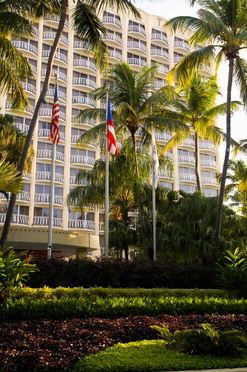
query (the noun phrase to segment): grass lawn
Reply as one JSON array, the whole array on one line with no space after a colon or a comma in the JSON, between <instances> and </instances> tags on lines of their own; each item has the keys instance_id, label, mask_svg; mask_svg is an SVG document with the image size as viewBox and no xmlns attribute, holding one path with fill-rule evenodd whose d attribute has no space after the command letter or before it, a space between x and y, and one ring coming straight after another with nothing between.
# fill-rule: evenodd
<instances>
[{"instance_id":1,"label":"grass lawn","mask_svg":"<svg viewBox=\"0 0 247 372\"><path fill-rule=\"evenodd\" d=\"M133 342L125 344L118 344L99 353L87 356L77 363L73 371L77 372L81 371L86 372L106 371L110 372L145 371L164 371L187 370L199 369L222 368L247 367L247 355L241 358L233 358L227 357L223 358L210 356L194 356L180 353L168 350L165 346L167 342L160 340L145 341Z\"/></svg>"}]
</instances>

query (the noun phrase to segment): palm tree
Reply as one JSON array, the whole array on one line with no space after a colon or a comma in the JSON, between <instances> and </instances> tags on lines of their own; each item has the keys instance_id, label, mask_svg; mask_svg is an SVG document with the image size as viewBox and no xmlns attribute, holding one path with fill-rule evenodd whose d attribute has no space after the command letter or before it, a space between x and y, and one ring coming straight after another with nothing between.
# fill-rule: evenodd
<instances>
[{"instance_id":1,"label":"palm tree","mask_svg":"<svg viewBox=\"0 0 247 372\"><path fill-rule=\"evenodd\" d=\"M22 108L29 105L29 102L21 83L22 80L31 75L31 69L26 59L11 42L11 39L31 32L32 26L31 21L27 18L31 10L30 1L26 1L21 3L14 0L2 0L0 6L0 85L2 90L6 93L10 93L10 99L12 104L12 108Z\"/></svg>"},{"instance_id":2,"label":"palm tree","mask_svg":"<svg viewBox=\"0 0 247 372\"><path fill-rule=\"evenodd\" d=\"M201 192L201 181L199 167L199 159L200 155L199 142L199 137L208 138L215 143L219 143L223 136L221 129L216 126L217 117L226 113L226 103L216 105L216 100L219 90L216 82L213 77L208 80L204 80L197 74L193 74L179 92L178 96L170 102L171 109L166 109L166 116L179 121L185 125L186 130L177 131L167 144L165 148L165 151L174 146L177 145L190 136L194 136L195 156L195 173L197 185L197 190ZM232 104L232 108L236 106L236 102Z\"/></svg>"},{"instance_id":3,"label":"palm tree","mask_svg":"<svg viewBox=\"0 0 247 372\"><path fill-rule=\"evenodd\" d=\"M163 131L165 129L172 133L176 129L185 129L184 125L176 120L169 120L164 116L163 107L168 103L173 91L168 87L162 88L151 95L157 66L143 67L138 73L132 70L130 66L126 63L121 63L112 67L103 86L95 91L95 96L104 103L106 99L106 93L108 90L110 100L113 107L113 117L118 135L124 138L130 136L135 151L136 149L136 139L137 131L144 141L148 139L150 141L151 137L150 132L152 127ZM105 132L105 117L106 113L104 108L95 108L91 109L86 109L81 112L79 119L100 119L101 123L88 131L82 135L78 143L82 144L86 142L95 141L95 138L102 136ZM138 175L137 161L135 159L136 167L136 174Z\"/></svg>"},{"instance_id":4,"label":"palm tree","mask_svg":"<svg viewBox=\"0 0 247 372\"><path fill-rule=\"evenodd\" d=\"M247 63L240 55L241 50L247 47L247 35L246 31L247 21L247 4L246 0L242 1L236 0L224 0L220 1L212 0L190 0L191 4L197 3L201 8L198 12L198 18L189 16L182 16L173 18L167 23L175 31L179 28L189 29L194 33L190 40L193 45L197 46L197 49L185 56L175 68L175 72L179 79L183 80L188 78L189 74L196 68L200 68L205 63L216 61L217 67L223 59L227 60L229 65L228 72L227 101L226 128L226 148L221 181L217 215L216 220L215 237L217 241L220 237L224 192L230 152L231 124L231 98L233 77L240 88L240 94L245 106L247 102ZM207 45L199 48L198 45Z\"/></svg>"},{"instance_id":5,"label":"palm tree","mask_svg":"<svg viewBox=\"0 0 247 372\"><path fill-rule=\"evenodd\" d=\"M6 193L17 193L21 191L22 187L22 183L21 178L15 166L4 159L0 159L0 172L1 176L0 181L0 192L6 195L8 194Z\"/></svg>"},{"instance_id":6,"label":"palm tree","mask_svg":"<svg viewBox=\"0 0 247 372\"><path fill-rule=\"evenodd\" d=\"M125 227L125 232L129 231L129 212L137 209L137 195L139 195L144 183L148 182L151 168L151 163L149 155L142 150L134 151L132 147L127 140L122 147L120 156L116 157L112 157L109 165L110 181L109 187L110 191L109 195L111 208L111 219L114 221L120 221L116 229ZM92 171L93 172L81 171L77 177L78 186L71 191L68 198L68 204L79 210L83 210L85 207L96 206L102 206L104 202L105 188L105 164L104 160L97 160ZM121 240L125 253L126 260L128 260L129 254L129 239ZM139 168L139 174L138 179L135 175L135 157L137 157ZM87 185L81 185L83 183Z\"/></svg>"},{"instance_id":7,"label":"palm tree","mask_svg":"<svg viewBox=\"0 0 247 372\"><path fill-rule=\"evenodd\" d=\"M115 6L117 10L120 9L125 11L130 10L134 15L138 16L139 14L137 10L129 0L78 0L73 11L73 16L74 26L77 33L78 37L87 41L96 51L99 57L106 51L106 47L102 40L101 35L106 31L96 13L99 10L108 6ZM41 105L44 101L49 83L55 53L64 28L68 6L68 0L56 0L48 1L49 0L37 4L34 0L33 7L34 14L41 17L45 12L50 11L60 16L60 20L58 26L55 38L49 55L44 83L39 97L37 101L24 146L18 167L19 172L22 174L25 165L25 161L28 153ZM16 200L16 195L12 194L9 204L0 242L1 247L5 246L7 238L13 211Z\"/></svg>"},{"instance_id":8,"label":"palm tree","mask_svg":"<svg viewBox=\"0 0 247 372\"><path fill-rule=\"evenodd\" d=\"M227 180L231 182L227 184L225 188L226 197L231 199L233 201L232 206L240 206L240 209L243 215L247 216L247 167L243 160L239 160L235 161L229 161L229 171L227 175Z\"/></svg>"}]
</instances>

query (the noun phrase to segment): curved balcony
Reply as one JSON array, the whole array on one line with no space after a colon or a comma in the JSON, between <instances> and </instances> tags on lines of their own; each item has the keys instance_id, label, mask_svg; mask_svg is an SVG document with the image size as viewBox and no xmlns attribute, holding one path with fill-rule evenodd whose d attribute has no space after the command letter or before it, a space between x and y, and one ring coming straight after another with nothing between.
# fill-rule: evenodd
<instances>
[{"instance_id":1,"label":"curved balcony","mask_svg":"<svg viewBox=\"0 0 247 372\"><path fill-rule=\"evenodd\" d=\"M37 56L38 52L38 48L33 45L27 42L22 41L18 40L13 40L12 43L15 47L22 50L27 52L29 55L33 56L33 55Z\"/></svg>"},{"instance_id":2,"label":"curved balcony","mask_svg":"<svg viewBox=\"0 0 247 372\"><path fill-rule=\"evenodd\" d=\"M53 78L53 80L56 76L58 80L59 81L65 83L67 82L67 76L63 73L59 71L55 71L53 70L51 74L51 78ZM42 69L41 72L41 77L44 78L46 74L46 69Z\"/></svg>"},{"instance_id":3,"label":"curved balcony","mask_svg":"<svg viewBox=\"0 0 247 372\"><path fill-rule=\"evenodd\" d=\"M193 139L189 139L189 138L180 143L180 146L185 147L192 147L194 148L195 143Z\"/></svg>"},{"instance_id":4,"label":"curved balcony","mask_svg":"<svg viewBox=\"0 0 247 372\"><path fill-rule=\"evenodd\" d=\"M63 63L61 64L67 64L67 57L66 55L61 53L57 51L55 54L55 57L54 58L58 61ZM43 50L42 53L42 57L44 58L48 58L50 54L50 50Z\"/></svg>"},{"instance_id":5,"label":"curved balcony","mask_svg":"<svg viewBox=\"0 0 247 372\"><path fill-rule=\"evenodd\" d=\"M113 59L117 61L122 61L122 54L114 50L108 50L108 53L111 59Z\"/></svg>"},{"instance_id":6,"label":"curved balcony","mask_svg":"<svg viewBox=\"0 0 247 372\"><path fill-rule=\"evenodd\" d=\"M49 25L51 25L51 23L55 24L57 28L57 26L60 20L60 17L57 15L53 15L49 13L48 13L44 15L44 21L48 21ZM67 27L68 29L69 23L67 19L65 21L65 27Z\"/></svg>"},{"instance_id":7,"label":"curved balcony","mask_svg":"<svg viewBox=\"0 0 247 372\"><path fill-rule=\"evenodd\" d=\"M56 32L52 31L44 31L43 34L43 39L50 41L53 43L54 40L56 36ZM59 42L62 43L67 46L68 44L68 39L65 35L61 35Z\"/></svg>"},{"instance_id":8,"label":"curved balcony","mask_svg":"<svg viewBox=\"0 0 247 372\"><path fill-rule=\"evenodd\" d=\"M152 48L151 51L151 56L154 57L161 59L169 59L169 55L168 52L167 52L164 50Z\"/></svg>"},{"instance_id":9,"label":"curved balcony","mask_svg":"<svg viewBox=\"0 0 247 372\"><path fill-rule=\"evenodd\" d=\"M21 193L17 194L17 200L20 201L25 201L29 202L30 200L30 193L26 191L22 191Z\"/></svg>"},{"instance_id":10,"label":"curved balcony","mask_svg":"<svg viewBox=\"0 0 247 372\"><path fill-rule=\"evenodd\" d=\"M37 27L33 26L32 27L32 31L31 29L32 35L33 35L37 37L38 39L39 37L39 29Z\"/></svg>"},{"instance_id":11,"label":"curved balcony","mask_svg":"<svg viewBox=\"0 0 247 372\"><path fill-rule=\"evenodd\" d=\"M203 185L209 185L218 186L219 184L218 180L216 178L210 177L202 177L202 179L201 180Z\"/></svg>"},{"instance_id":12,"label":"curved balcony","mask_svg":"<svg viewBox=\"0 0 247 372\"><path fill-rule=\"evenodd\" d=\"M38 137L43 138L44 138L48 139L50 134L50 129L39 129L38 132ZM60 140L65 141L65 135L64 133L60 131L59 135L60 139Z\"/></svg>"},{"instance_id":13,"label":"curved balcony","mask_svg":"<svg viewBox=\"0 0 247 372\"><path fill-rule=\"evenodd\" d=\"M85 70L89 70L89 72L96 72L96 65L95 63L88 60L80 59L74 59L73 62L73 66L76 68L80 69L84 72Z\"/></svg>"},{"instance_id":14,"label":"curved balcony","mask_svg":"<svg viewBox=\"0 0 247 372\"><path fill-rule=\"evenodd\" d=\"M52 150L44 149L38 149L37 152L37 158L42 159L51 159L52 155ZM64 154L59 152L56 152L56 160L62 161L63 163L64 159Z\"/></svg>"},{"instance_id":15,"label":"curved balcony","mask_svg":"<svg viewBox=\"0 0 247 372\"><path fill-rule=\"evenodd\" d=\"M85 179L81 179L80 182L77 182L76 179L77 176L70 176L70 184L77 185L86 185L88 184L86 180Z\"/></svg>"},{"instance_id":16,"label":"curved balcony","mask_svg":"<svg viewBox=\"0 0 247 372\"><path fill-rule=\"evenodd\" d=\"M183 57L184 56L174 56L173 58L174 64L176 64L180 62Z\"/></svg>"},{"instance_id":17,"label":"curved balcony","mask_svg":"<svg viewBox=\"0 0 247 372\"><path fill-rule=\"evenodd\" d=\"M155 135L156 140L162 141L166 141L166 142L170 140L172 136L170 134L166 133L160 133L156 132Z\"/></svg>"},{"instance_id":18,"label":"curved balcony","mask_svg":"<svg viewBox=\"0 0 247 372\"><path fill-rule=\"evenodd\" d=\"M29 129L29 125L23 123L19 123L17 122L16 121L15 126L19 131L23 133L27 133Z\"/></svg>"},{"instance_id":19,"label":"curved balcony","mask_svg":"<svg viewBox=\"0 0 247 372\"><path fill-rule=\"evenodd\" d=\"M31 178L31 174L30 174L25 171L24 171L22 175L24 179L25 177L26 180L30 180Z\"/></svg>"},{"instance_id":20,"label":"curved balcony","mask_svg":"<svg viewBox=\"0 0 247 372\"><path fill-rule=\"evenodd\" d=\"M65 103L67 98L66 95L66 94L58 89L58 98L59 100L63 100ZM54 96L55 90L51 88L47 90L46 97L50 97L54 98Z\"/></svg>"},{"instance_id":21,"label":"curved balcony","mask_svg":"<svg viewBox=\"0 0 247 372\"><path fill-rule=\"evenodd\" d=\"M169 67L163 66L159 66L158 69L157 73L158 72L160 74L167 74L169 71Z\"/></svg>"},{"instance_id":22,"label":"curved balcony","mask_svg":"<svg viewBox=\"0 0 247 372\"><path fill-rule=\"evenodd\" d=\"M200 161L200 165L203 167L214 168L214 169L216 168L217 170L217 162L212 160L201 159Z\"/></svg>"},{"instance_id":23,"label":"curved balcony","mask_svg":"<svg viewBox=\"0 0 247 372\"><path fill-rule=\"evenodd\" d=\"M165 81L155 81L153 85L154 87L154 89L160 89L167 85Z\"/></svg>"},{"instance_id":24,"label":"curved balcony","mask_svg":"<svg viewBox=\"0 0 247 372\"><path fill-rule=\"evenodd\" d=\"M216 152L216 147L213 143L205 141L200 141L200 149L211 151Z\"/></svg>"},{"instance_id":25,"label":"curved balcony","mask_svg":"<svg viewBox=\"0 0 247 372\"><path fill-rule=\"evenodd\" d=\"M35 107L31 105L29 107L25 107L25 109L24 110L20 110L16 109L15 111L17 111L21 113L22 114L29 114L33 115L35 110ZM11 102L7 101L5 105L5 109L9 111L13 111L12 109L12 105Z\"/></svg>"},{"instance_id":26,"label":"curved balcony","mask_svg":"<svg viewBox=\"0 0 247 372\"><path fill-rule=\"evenodd\" d=\"M138 24L140 25L136 25L130 24L132 25L128 25L128 31L129 33L138 34L140 37L140 35L145 38L146 38L146 33L145 29L142 25Z\"/></svg>"},{"instance_id":27,"label":"curved balcony","mask_svg":"<svg viewBox=\"0 0 247 372\"><path fill-rule=\"evenodd\" d=\"M128 58L127 60L128 64L132 65L133 66L139 67L143 67L147 65L148 64L144 61L140 59L136 58Z\"/></svg>"},{"instance_id":28,"label":"curved balcony","mask_svg":"<svg viewBox=\"0 0 247 372\"><path fill-rule=\"evenodd\" d=\"M49 203L50 201L50 194L42 194L36 193L34 199L35 202L42 203ZM59 205L63 205L63 197L61 196L55 195L54 194L53 203Z\"/></svg>"},{"instance_id":29,"label":"curved balcony","mask_svg":"<svg viewBox=\"0 0 247 372\"><path fill-rule=\"evenodd\" d=\"M83 121L79 118L76 117L78 116L73 116L72 119L72 124L77 126L78 125L82 125L87 127L91 127L90 128L94 126L95 126L95 121L87 119L87 121Z\"/></svg>"},{"instance_id":30,"label":"curved balcony","mask_svg":"<svg viewBox=\"0 0 247 372\"><path fill-rule=\"evenodd\" d=\"M51 172L43 171L37 171L36 174L36 180L49 181L50 181L51 177ZM62 174L56 173L55 174L55 182L64 183L64 176Z\"/></svg>"},{"instance_id":31,"label":"curved balcony","mask_svg":"<svg viewBox=\"0 0 247 372\"><path fill-rule=\"evenodd\" d=\"M168 45L166 44L168 44L168 40L167 36L163 33L152 32L151 36L151 40L157 43L165 45L164 44Z\"/></svg>"},{"instance_id":32,"label":"curved balcony","mask_svg":"<svg viewBox=\"0 0 247 372\"><path fill-rule=\"evenodd\" d=\"M196 178L195 174L190 174L182 173L184 174L179 174L179 179L180 183L181 181L196 182Z\"/></svg>"},{"instance_id":33,"label":"curved balcony","mask_svg":"<svg viewBox=\"0 0 247 372\"><path fill-rule=\"evenodd\" d=\"M141 42L133 41L128 41L127 45L128 49L131 49L135 51L138 50L136 51L141 52L145 54L146 54L146 49L147 51L146 45L142 44Z\"/></svg>"},{"instance_id":34,"label":"curved balcony","mask_svg":"<svg viewBox=\"0 0 247 372\"><path fill-rule=\"evenodd\" d=\"M12 222L15 224L28 225L29 221L29 216L23 215L13 214L12 217ZM4 223L6 218L6 214L4 213L0 213L0 223Z\"/></svg>"},{"instance_id":35,"label":"curved balcony","mask_svg":"<svg viewBox=\"0 0 247 372\"><path fill-rule=\"evenodd\" d=\"M184 51L188 52L190 51L190 47L188 43L185 41L174 41L174 49L178 49L183 51L184 53Z\"/></svg>"},{"instance_id":36,"label":"curved balcony","mask_svg":"<svg viewBox=\"0 0 247 372\"><path fill-rule=\"evenodd\" d=\"M72 103L75 104L88 106L94 108L96 107L96 103L95 100L92 99L88 97L80 96L73 96L72 99Z\"/></svg>"},{"instance_id":37,"label":"curved balcony","mask_svg":"<svg viewBox=\"0 0 247 372\"><path fill-rule=\"evenodd\" d=\"M95 162L95 159L93 158L81 155L71 155L70 157L70 161L71 163L82 164L93 166Z\"/></svg>"},{"instance_id":38,"label":"curved balcony","mask_svg":"<svg viewBox=\"0 0 247 372\"><path fill-rule=\"evenodd\" d=\"M89 78L84 78L76 77L72 79L72 84L78 87L82 87L83 90L86 90L84 89L91 91L95 89L96 89L96 82L93 80Z\"/></svg>"},{"instance_id":39,"label":"curved balcony","mask_svg":"<svg viewBox=\"0 0 247 372\"><path fill-rule=\"evenodd\" d=\"M39 111L39 116L44 117L49 117L49 121L52 115L52 108L41 108ZM65 113L60 111L59 115L59 119L64 121L66 120L66 116Z\"/></svg>"},{"instance_id":40,"label":"curved balcony","mask_svg":"<svg viewBox=\"0 0 247 372\"><path fill-rule=\"evenodd\" d=\"M32 73L34 76L37 75L37 67L32 64L29 62L32 72Z\"/></svg>"},{"instance_id":41,"label":"curved balcony","mask_svg":"<svg viewBox=\"0 0 247 372\"><path fill-rule=\"evenodd\" d=\"M122 39L119 35L111 33L107 33L102 36L103 39L109 41L114 44L116 43L117 44L120 46L122 46Z\"/></svg>"},{"instance_id":42,"label":"curved balcony","mask_svg":"<svg viewBox=\"0 0 247 372\"><path fill-rule=\"evenodd\" d=\"M49 221L49 217L38 216L34 216L33 221L33 225L36 226L48 226ZM53 218L53 227L62 227L62 219L60 218Z\"/></svg>"},{"instance_id":43,"label":"curved balcony","mask_svg":"<svg viewBox=\"0 0 247 372\"><path fill-rule=\"evenodd\" d=\"M160 170L159 173L159 177L164 178L173 179L173 175L172 172L165 170Z\"/></svg>"},{"instance_id":44,"label":"curved balcony","mask_svg":"<svg viewBox=\"0 0 247 372\"><path fill-rule=\"evenodd\" d=\"M94 221L84 220L78 220L70 219L69 222L69 228L78 229L83 229L94 230L95 228L95 223Z\"/></svg>"},{"instance_id":45,"label":"curved balcony","mask_svg":"<svg viewBox=\"0 0 247 372\"><path fill-rule=\"evenodd\" d=\"M71 142L72 144L76 144L81 136L82 135L77 134L79 135L72 135L71 138Z\"/></svg>"},{"instance_id":46,"label":"curved balcony","mask_svg":"<svg viewBox=\"0 0 247 372\"><path fill-rule=\"evenodd\" d=\"M179 163L191 164L194 165L195 163L195 158L191 156L187 156L179 155L178 158Z\"/></svg>"},{"instance_id":47,"label":"curved balcony","mask_svg":"<svg viewBox=\"0 0 247 372\"><path fill-rule=\"evenodd\" d=\"M121 23L122 22L118 19L114 17L108 16L103 16L103 20L102 18L103 23L109 24L110 25L114 28L120 29L122 28Z\"/></svg>"},{"instance_id":48,"label":"curved balcony","mask_svg":"<svg viewBox=\"0 0 247 372\"><path fill-rule=\"evenodd\" d=\"M28 92L32 94L33 95L37 94L36 93L36 87L33 85L27 82L22 82L23 89Z\"/></svg>"}]
</instances>

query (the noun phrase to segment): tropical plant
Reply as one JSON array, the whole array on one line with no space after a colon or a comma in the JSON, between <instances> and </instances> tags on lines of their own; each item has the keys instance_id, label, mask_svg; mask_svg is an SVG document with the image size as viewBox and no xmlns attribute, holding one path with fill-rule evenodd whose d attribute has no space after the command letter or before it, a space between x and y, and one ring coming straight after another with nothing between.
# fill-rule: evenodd
<instances>
[{"instance_id":1,"label":"tropical plant","mask_svg":"<svg viewBox=\"0 0 247 372\"><path fill-rule=\"evenodd\" d=\"M226 197L231 200L231 206L238 206L241 212L245 216L247 216L247 167L243 160L239 160L233 161L232 159L229 163L229 168L228 173L226 178L230 183L227 184L225 188Z\"/></svg>"},{"instance_id":2,"label":"tropical plant","mask_svg":"<svg viewBox=\"0 0 247 372\"><path fill-rule=\"evenodd\" d=\"M21 177L17 171L16 167L12 164L9 163L3 159L1 160L0 161L0 176L1 174L0 183L0 192L7 196L7 193L17 193L21 191L22 187Z\"/></svg>"},{"instance_id":3,"label":"tropical plant","mask_svg":"<svg viewBox=\"0 0 247 372\"><path fill-rule=\"evenodd\" d=\"M106 51L106 47L102 40L102 35L105 31L104 27L97 15L97 11L108 6L115 6L117 10L130 11L137 16L139 15L138 11L129 0L79 0L74 7L73 12L73 17L74 27L77 34L81 39L86 40L93 50L95 49L98 57L96 61L103 61L102 56ZM37 101L24 146L18 167L19 172L22 174L36 124L41 105L45 100L45 98L48 87L54 58L57 47L64 28L68 6L68 0L51 0L53 1L35 2L33 4L33 14L39 17L43 16L45 12L50 12L59 15L60 19L54 41L51 47L46 70L43 86L39 97ZM6 243L16 199L16 195L12 194L9 203L5 221L2 232L0 244L3 247Z\"/></svg>"},{"instance_id":4,"label":"tropical plant","mask_svg":"<svg viewBox=\"0 0 247 372\"><path fill-rule=\"evenodd\" d=\"M179 144L185 139L193 136L195 149L195 173L197 186L197 190L201 192L201 181L199 165L200 151L199 142L199 138L205 139L205 138L209 139L213 142L219 144L224 136L221 129L216 126L216 121L219 115L222 115L226 113L226 103L216 105L216 99L220 92L218 86L214 77L207 80L203 79L199 74L192 74L186 82L186 84L178 87L179 93L171 102L169 106L172 107L164 111L166 116L174 120L175 119L183 123L186 129L181 131L177 130L165 147L165 151L174 146ZM232 108L236 108L237 102L232 103Z\"/></svg>"},{"instance_id":5,"label":"tropical plant","mask_svg":"<svg viewBox=\"0 0 247 372\"><path fill-rule=\"evenodd\" d=\"M221 181L215 230L215 237L217 241L220 237L221 229L224 194L230 151L231 125L231 100L233 77L240 88L240 94L245 106L247 103L247 62L240 56L240 52L247 47L247 36L246 32L247 20L247 1L231 0L223 0L219 1L213 0L189 0L192 5L196 3L201 7L198 11L198 18L189 16L182 16L173 18L166 23L175 31L179 28L183 28L191 30L193 34L189 41L197 48L186 56L175 67L175 73L179 80L186 80L193 70L200 68L203 64L216 61L216 68L224 58L227 60L229 65L228 74L227 99L226 130L226 148Z\"/></svg>"},{"instance_id":6,"label":"tropical plant","mask_svg":"<svg viewBox=\"0 0 247 372\"><path fill-rule=\"evenodd\" d=\"M17 253L11 247L4 250L0 250L0 303L6 301L18 288L22 286L23 282L27 281L30 277L30 273L37 271L36 265L32 264L26 261L25 256L25 252L21 252Z\"/></svg>"}]
</instances>

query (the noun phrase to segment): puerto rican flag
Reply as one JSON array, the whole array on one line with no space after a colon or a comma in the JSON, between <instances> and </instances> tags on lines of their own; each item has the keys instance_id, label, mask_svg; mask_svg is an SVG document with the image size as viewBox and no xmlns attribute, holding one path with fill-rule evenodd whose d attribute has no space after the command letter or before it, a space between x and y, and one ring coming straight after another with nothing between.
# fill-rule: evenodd
<instances>
[{"instance_id":1,"label":"puerto rican flag","mask_svg":"<svg viewBox=\"0 0 247 372\"><path fill-rule=\"evenodd\" d=\"M108 97L107 104L107 132L108 146L108 150L112 155L117 156L119 155L119 151L116 139L113 121L112 117L111 106L109 98Z\"/></svg>"}]
</instances>

